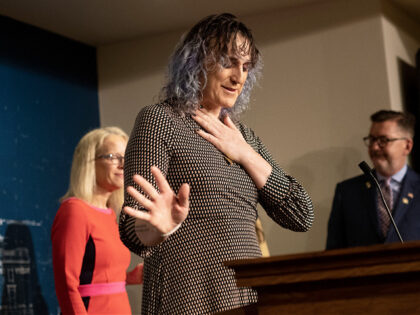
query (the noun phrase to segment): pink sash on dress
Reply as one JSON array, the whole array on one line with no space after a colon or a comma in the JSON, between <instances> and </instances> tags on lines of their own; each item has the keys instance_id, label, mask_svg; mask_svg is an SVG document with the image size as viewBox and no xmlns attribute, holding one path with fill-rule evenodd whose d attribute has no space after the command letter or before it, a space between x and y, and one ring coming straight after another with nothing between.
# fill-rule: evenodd
<instances>
[{"instance_id":1,"label":"pink sash on dress","mask_svg":"<svg viewBox=\"0 0 420 315\"><path fill-rule=\"evenodd\" d=\"M78 290L81 296L83 297L92 296L105 295L118 293L125 292L126 288L125 287L126 282L113 282L109 283L103 283L87 284L78 286Z\"/></svg>"}]
</instances>

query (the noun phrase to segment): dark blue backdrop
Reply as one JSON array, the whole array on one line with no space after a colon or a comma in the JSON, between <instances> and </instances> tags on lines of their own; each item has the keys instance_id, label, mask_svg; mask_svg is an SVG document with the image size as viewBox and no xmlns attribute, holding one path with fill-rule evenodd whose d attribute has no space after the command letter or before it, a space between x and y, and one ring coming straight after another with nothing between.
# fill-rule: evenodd
<instances>
[{"instance_id":1,"label":"dark blue backdrop","mask_svg":"<svg viewBox=\"0 0 420 315\"><path fill-rule=\"evenodd\" d=\"M51 255L50 229L58 206L58 199L65 193L68 183L72 155L74 148L81 136L89 130L99 126L99 115L97 89L96 49L91 47L7 18L0 16L0 179L0 280L1 304L0 313L57 314L58 306L55 295Z\"/></svg>"}]
</instances>

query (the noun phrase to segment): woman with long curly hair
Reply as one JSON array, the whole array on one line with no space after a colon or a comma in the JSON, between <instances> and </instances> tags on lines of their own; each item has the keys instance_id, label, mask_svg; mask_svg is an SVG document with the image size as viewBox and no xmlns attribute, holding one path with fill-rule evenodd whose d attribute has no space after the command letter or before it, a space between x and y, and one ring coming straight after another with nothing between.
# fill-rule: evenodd
<instances>
[{"instance_id":1,"label":"woman with long curly hair","mask_svg":"<svg viewBox=\"0 0 420 315\"><path fill-rule=\"evenodd\" d=\"M229 260L260 257L261 253L256 236L257 203L261 204L270 217L283 227L296 231L307 231L313 222L313 207L309 196L300 184L280 168L255 133L238 120L248 103L251 91L261 71L262 61L250 30L232 14L221 14L207 17L194 26L178 45L169 64L168 80L162 91L162 102L143 108L138 115L127 146L125 170L126 195L120 225L121 240L134 252L144 257L144 284L142 306L142 314L208 314L239 307L257 302L257 294L251 288L237 287L233 270L226 268L222 262Z\"/></svg>"}]
</instances>

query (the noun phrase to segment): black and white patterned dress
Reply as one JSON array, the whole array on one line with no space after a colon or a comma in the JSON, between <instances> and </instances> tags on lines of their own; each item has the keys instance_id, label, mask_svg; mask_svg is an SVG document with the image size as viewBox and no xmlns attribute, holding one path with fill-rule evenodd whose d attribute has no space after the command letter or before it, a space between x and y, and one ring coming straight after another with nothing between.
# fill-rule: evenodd
<instances>
[{"instance_id":1,"label":"black and white patterned dress","mask_svg":"<svg viewBox=\"0 0 420 315\"><path fill-rule=\"evenodd\" d=\"M252 180L241 166L235 163L231 164L213 145L197 134L195 130L201 127L188 114L184 116L175 112L169 104L163 103L146 107L139 113L130 137L125 155L125 185L134 185L132 178L134 174L140 174L157 187L149 168L155 164L164 174L172 188L176 193L184 182L190 184L190 210L188 216L179 229L166 240L157 246L151 247L144 246L138 238L135 229L135 220L127 215L122 214L120 220L120 233L122 241L130 250L144 258L144 278L142 308L142 314L209 314L250 304L258 301L256 292L248 288L237 288L233 271L224 267L223 262L228 260L261 257L255 230L255 223L257 216L256 206L259 201L271 218L283 227L296 231L306 231L311 226L313 219L313 207L309 196L295 179L287 175L276 164L264 146L251 130L239 122L237 126L248 143L265 159L270 163L273 169L264 187L258 190ZM135 208L141 207L126 193L125 204Z\"/></svg>"}]
</instances>

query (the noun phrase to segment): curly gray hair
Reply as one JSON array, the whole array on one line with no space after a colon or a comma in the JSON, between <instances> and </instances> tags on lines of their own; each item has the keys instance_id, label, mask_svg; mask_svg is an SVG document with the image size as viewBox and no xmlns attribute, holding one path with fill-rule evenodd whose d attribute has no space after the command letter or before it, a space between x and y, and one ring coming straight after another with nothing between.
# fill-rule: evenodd
<instances>
[{"instance_id":1,"label":"curly gray hair","mask_svg":"<svg viewBox=\"0 0 420 315\"><path fill-rule=\"evenodd\" d=\"M249 54L251 58L251 64L245 84L233 108L222 111L222 115L229 114L234 120L246 109L249 102L251 91L261 74L262 66L261 56L255 45L251 31L232 14L226 13L208 16L196 24L179 42L171 58L168 66L167 81L161 92L162 98L167 99L178 112L185 113L190 113L196 110L202 99L202 93L207 81L208 64L224 65L229 60L228 52L230 44L232 53L239 55ZM238 34L245 38L244 44L237 46L236 41Z\"/></svg>"}]
</instances>

